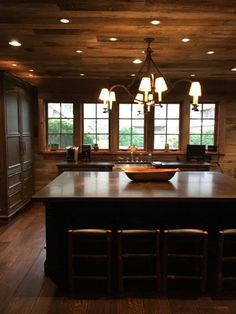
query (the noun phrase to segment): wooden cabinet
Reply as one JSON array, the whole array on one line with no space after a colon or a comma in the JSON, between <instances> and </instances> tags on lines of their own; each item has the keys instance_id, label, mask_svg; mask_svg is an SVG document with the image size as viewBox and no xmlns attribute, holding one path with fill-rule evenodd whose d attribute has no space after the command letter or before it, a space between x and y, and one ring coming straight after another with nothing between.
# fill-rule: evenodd
<instances>
[{"instance_id":1,"label":"wooden cabinet","mask_svg":"<svg viewBox=\"0 0 236 314\"><path fill-rule=\"evenodd\" d=\"M29 202L33 193L33 170L32 135L32 111L36 94L34 88L30 85L6 72L1 72L0 77L1 90L0 99L0 134L1 156L1 163L0 168L1 178L0 195L1 199L0 206L0 218L9 218L17 211Z\"/></svg>"}]
</instances>

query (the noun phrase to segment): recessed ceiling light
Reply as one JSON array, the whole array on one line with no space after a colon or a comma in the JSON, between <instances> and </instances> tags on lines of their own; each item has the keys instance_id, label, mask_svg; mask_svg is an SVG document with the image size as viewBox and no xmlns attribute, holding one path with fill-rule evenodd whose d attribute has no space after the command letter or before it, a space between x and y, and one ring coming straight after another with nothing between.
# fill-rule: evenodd
<instances>
[{"instance_id":1,"label":"recessed ceiling light","mask_svg":"<svg viewBox=\"0 0 236 314\"><path fill-rule=\"evenodd\" d=\"M216 52L212 51L209 51L205 53L207 54L211 55L209 54L214 54Z\"/></svg>"},{"instance_id":2,"label":"recessed ceiling light","mask_svg":"<svg viewBox=\"0 0 236 314\"><path fill-rule=\"evenodd\" d=\"M142 50L142 53L145 54L145 52L146 51Z\"/></svg>"},{"instance_id":3,"label":"recessed ceiling light","mask_svg":"<svg viewBox=\"0 0 236 314\"><path fill-rule=\"evenodd\" d=\"M132 61L134 64L139 64L143 62L143 61L139 59L136 59Z\"/></svg>"},{"instance_id":4,"label":"recessed ceiling light","mask_svg":"<svg viewBox=\"0 0 236 314\"><path fill-rule=\"evenodd\" d=\"M189 75L192 77L193 77L197 76L194 74Z\"/></svg>"},{"instance_id":5,"label":"recessed ceiling light","mask_svg":"<svg viewBox=\"0 0 236 314\"><path fill-rule=\"evenodd\" d=\"M117 41L119 39L115 37L112 37L108 39L111 41Z\"/></svg>"},{"instance_id":6,"label":"recessed ceiling light","mask_svg":"<svg viewBox=\"0 0 236 314\"><path fill-rule=\"evenodd\" d=\"M185 42L188 42L191 40L189 38L184 38L180 41L187 43Z\"/></svg>"},{"instance_id":7,"label":"recessed ceiling light","mask_svg":"<svg viewBox=\"0 0 236 314\"><path fill-rule=\"evenodd\" d=\"M160 23L160 21L158 20L152 20L150 23L154 25L159 25Z\"/></svg>"},{"instance_id":8,"label":"recessed ceiling light","mask_svg":"<svg viewBox=\"0 0 236 314\"><path fill-rule=\"evenodd\" d=\"M60 19L60 22L65 24L70 23L70 20L65 18L61 18L63 19Z\"/></svg>"},{"instance_id":9,"label":"recessed ceiling light","mask_svg":"<svg viewBox=\"0 0 236 314\"><path fill-rule=\"evenodd\" d=\"M85 76L85 74L84 73L80 73L80 76Z\"/></svg>"},{"instance_id":10,"label":"recessed ceiling light","mask_svg":"<svg viewBox=\"0 0 236 314\"><path fill-rule=\"evenodd\" d=\"M77 52L75 53L82 53L83 51L79 49L75 51Z\"/></svg>"},{"instance_id":11,"label":"recessed ceiling light","mask_svg":"<svg viewBox=\"0 0 236 314\"><path fill-rule=\"evenodd\" d=\"M12 63L12 66L15 67L18 65L16 63Z\"/></svg>"},{"instance_id":12,"label":"recessed ceiling light","mask_svg":"<svg viewBox=\"0 0 236 314\"><path fill-rule=\"evenodd\" d=\"M34 72L34 69L29 69L29 72Z\"/></svg>"},{"instance_id":13,"label":"recessed ceiling light","mask_svg":"<svg viewBox=\"0 0 236 314\"><path fill-rule=\"evenodd\" d=\"M137 76L133 73L129 76L133 77Z\"/></svg>"},{"instance_id":14,"label":"recessed ceiling light","mask_svg":"<svg viewBox=\"0 0 236 314\"><path fill-rule=\"evenodd\" d=\"M13 40L9 42L9 45L16 47L18 47L22 45L21 43L16 40Z\"/></svg>"},{"instance_id":15,"label":"recessed ceiling light","mask_svg":"<svg viewBox=\"0 0 236 314\"><path fill-rule=\"evenodd\" d=\"M231 71L236 71L236 68L232 68Z\"/></svg>"}]
</instances>

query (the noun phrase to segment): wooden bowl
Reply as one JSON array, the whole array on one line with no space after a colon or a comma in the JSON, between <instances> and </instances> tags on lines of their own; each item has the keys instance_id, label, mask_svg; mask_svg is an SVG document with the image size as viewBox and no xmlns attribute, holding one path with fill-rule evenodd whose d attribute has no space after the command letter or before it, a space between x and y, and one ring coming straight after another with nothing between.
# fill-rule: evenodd
<instances>
[{"instance_id":1,"label":"wooden bowl","mask_svg":"<svg viewBox=\"0 0 236 314\"><path fill-rule=\"evenodd\" d=\"M131 167L129 168L124 168L123 170L128 177L130 179L137 182L152 181L167 181L171 179L175 174L177 172L181 170L179 168L173 169L167 169L145 168L139 167L135 168Z\"/></svg>"}]
</instances>

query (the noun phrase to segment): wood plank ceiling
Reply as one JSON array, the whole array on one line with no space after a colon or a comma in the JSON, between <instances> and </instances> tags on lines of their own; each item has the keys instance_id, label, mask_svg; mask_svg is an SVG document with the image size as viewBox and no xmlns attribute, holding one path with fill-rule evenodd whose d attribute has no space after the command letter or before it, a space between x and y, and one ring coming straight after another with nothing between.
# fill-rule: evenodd
<instances>
[{"instance_id":1,"label":"wood plank ceiling","mask_svg":"<svg viewBox=\"0 0 236 314\"><path fill-rule=\"evenodd\" d=\"M150 36L155 39L151 46L153 50L153 58L167 78L172 79L189 78L193 73L197 78L208 79L223 79L236 80L236 71L230 70L236 67L236 0L230 0L127 0L44 0L40 1L30 0L0 0L0 68L10 71L27 80L33 75L35 79L52 78L82 78L97 79L107 79L116 80L129 78L132 73L137 73L140 66L131 62L136 58L145 59L143 51L147 47L143 39ZM14 39L22 43L21 47L11 47L8 42ZM64 24L60 22L61 17L69 19L70 23ZM155 25L151 24L151 20L159 20L161 24ZM182 42L182 38L190 38L189 42ZM117 41L109 41L110 37L116 37ZM207 54L208 51L214 51L214 54ZM75 53L79 49L83 53Z\"/></svg>"}]
</instances>

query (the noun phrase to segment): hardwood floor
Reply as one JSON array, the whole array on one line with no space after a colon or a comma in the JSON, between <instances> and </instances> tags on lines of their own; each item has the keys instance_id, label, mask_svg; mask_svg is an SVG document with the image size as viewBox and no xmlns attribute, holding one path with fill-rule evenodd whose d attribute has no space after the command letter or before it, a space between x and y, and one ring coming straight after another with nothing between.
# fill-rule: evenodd
<instances>
[{"instance_id":1,"label":"hardwood floor","mask_svg":"<svg viewBox=\"0 0 236 314\"><path fill-rule=\"evenodd\" d=\"M107 299L105 298L77 298L68 296L66 292L58 289L50 279L44 275L45 245L44 211L42 204L35 204L29 208L12 220L8 225L0 226L0 314L10 313L25 314L31 313L36 314L69 314L73 313L86 314L198 314L231 314L236 313L236 293L229 293L217 297L210 295L194 297L168 297L164 296L146 297L131 297Z\"/></svg>"}]
</instances>

